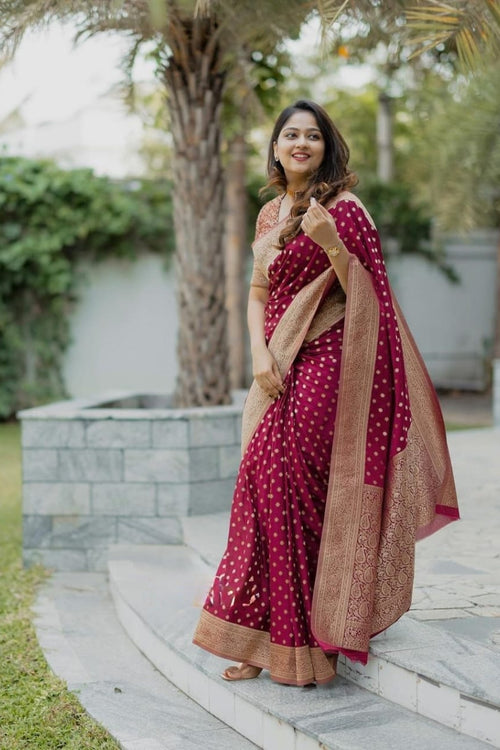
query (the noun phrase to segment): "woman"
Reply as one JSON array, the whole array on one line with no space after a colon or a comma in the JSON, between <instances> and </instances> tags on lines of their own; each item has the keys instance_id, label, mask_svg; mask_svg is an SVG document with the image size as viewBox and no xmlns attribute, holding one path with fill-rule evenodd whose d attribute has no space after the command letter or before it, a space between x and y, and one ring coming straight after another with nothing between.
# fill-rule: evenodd
<instances>
[{"instance_id":1,"label":"woman","mask_svg":"<svg viewBox=\"0 0 500 750\"><path fill-rule=\"evenodd\" d=\"M275 681L295 685L326 682L334 677L338 653L366 664L370 637L388 627L407 611L411 602L415 541L458 517L458 508L442 418L435 392L389 287L375 226L358 198L348 191L357 180L348 168L349 148L325 111L312 101L298 101L279 115L269 144L269 184L281 193L262 208L257 221L253 271L248 306L254 377L243 415L242 457L232 506L228 544L203 609L193 642L213 653L242 663L224 671L224 679L236 680L256 677L264 667Z\"/></svg>"}]
</instances>

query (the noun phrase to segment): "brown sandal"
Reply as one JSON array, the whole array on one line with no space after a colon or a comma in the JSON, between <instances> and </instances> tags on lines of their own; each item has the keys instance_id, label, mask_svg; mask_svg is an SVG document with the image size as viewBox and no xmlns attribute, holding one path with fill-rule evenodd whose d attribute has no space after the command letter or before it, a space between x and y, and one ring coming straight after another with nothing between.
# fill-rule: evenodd
<instances>
[{"instance_id":1,"label":"brown sandal","mask_svg":"<svg viewBox=\"0 0 500 750\"><path fill-rule=\"evenodd\" d=\"M332 654L326 655L326 657L332 668L336 675L337 669L338 653L334 653Z\"/></svg>"},{"instance_id":2,"label":"brown sandal","mask_svg":"<svg viewBox=\"0 0 500 750\"><path fill-rule=\"evenodd\" d=\"M236 681L257 678L263 669L246 663L241 663L241 665L228 667L221 675L222 678L228 681Z\"/></svg>"}]
</instances>

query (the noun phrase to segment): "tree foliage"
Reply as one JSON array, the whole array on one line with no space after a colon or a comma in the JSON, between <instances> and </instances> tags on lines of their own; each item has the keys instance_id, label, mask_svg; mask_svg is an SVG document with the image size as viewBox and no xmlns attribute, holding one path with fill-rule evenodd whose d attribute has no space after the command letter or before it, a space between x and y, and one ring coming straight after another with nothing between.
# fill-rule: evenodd
<instances>
[{"instance_id":1,"label":"tree foliage","mask_svg":"<svg viewBox=\"0 0 500 750\"><path fill-rule=\"evenodd\" d=\"M82 276L81 260L98 260L111 256L133 259L142 249L170 256L173 249L172 215L169 186L152 183L121 185L102 177L96 177L89 169L62 170L51 162L3 156L0 160L0 417L8 417L20 408L63 396L65 392L61 374L62 358L69 343L69 327L68 314L76 300Z\"/></svg>"},{"instance_id":2,"label":"tree foliage","mask_svg":"<svg viewBox=\"0 0 500 750\"><path fill-rule=\"evenodd\" d=\"M321 6L323 23L333 49L337 51L344 45L347 64L368 61L379 70L377 82L380 88L391 95L393 103L396 177L413 191L417 200L427 202L437 219L436 227L466 229L480 225L499 225L498 168L500 101L498 71L498 54L500 50L500 0L458 0L452 3L435 0L392 0L382 3L377 0L347 0L343 3L327 0Z\"/></svg>"},{"instance_id":3,"label":"tree foliage","mask_svg":"<svg viewBox=\"0 0 500 750\"><path fill-rule=\"evenodd\" d=\"M427 50L438 56L443 52L455 51L466 69L475 70L479 65L484 54L491 59L498 55L500 48L500 5L499 0L420 0L347 0L340 3L336 0L321 0L318 4L325 35L331 34L334 38L338 37L340 28L355 24L358 49L360 44L372 48L375 37L384 42L398 55L406 47L405 56L409 48L412 57L419 56Z\"/></svg>"},{"instance_id":4,"label":"tree foliage","mask_svg":"<svg viewBox=\"0 0 500 750\"><path fill-rule=\"evenodd\" d=\"M430 0L421 7L410 7L406 13L409 27L412 32L411 43L416 46L415 54L420 54L424 51L436 49L440 45L454 45L465 69L474 70L479 67L484 54L491 59L498 56L500 49L500 3L496 0L463 0L453 3Z\"/></svg>"},{"instance_id":5,"label":"tree foliage","mask_svg":"<svg viewBox=\"0 0 500 750\"><path fill-rule=\"evenodd\" d=\"M422 123L420 139L415 139L415 151L412 157L416 172L418 158L424 156L428 165L427 176L428 192L435 205L435 215L440 225L447 229L466 230L479 226L500 226L500 63L463 81L451 92L445 92L434 104L432 117Z\"/></svg>"}]
</instances>

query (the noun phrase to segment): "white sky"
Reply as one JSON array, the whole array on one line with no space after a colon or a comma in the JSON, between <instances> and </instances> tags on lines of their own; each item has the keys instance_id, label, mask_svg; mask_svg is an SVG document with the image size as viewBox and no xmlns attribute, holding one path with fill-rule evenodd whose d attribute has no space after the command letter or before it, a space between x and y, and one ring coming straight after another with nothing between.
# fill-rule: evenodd
<instances>
[{"instance_id":1,"label":"white sky","mask_svg":"<svg viewBox=\"0 0 500 750\"><path fill-rule=\"evenodd\" d=\"M0 70L0 121L21 104L24 118L32 124L66 119L109 90L111 86L123 80L123 74L119 67L120 58L126 48L125 40L115 34L103 35L82 42L75 46L73 42L74 30L71 26L54 25L49 29L27 35L21 44L13 60ZM138 74L143 78L153 78L152 68L143 61L138 67Z\"/></svg>"}]
</instances>

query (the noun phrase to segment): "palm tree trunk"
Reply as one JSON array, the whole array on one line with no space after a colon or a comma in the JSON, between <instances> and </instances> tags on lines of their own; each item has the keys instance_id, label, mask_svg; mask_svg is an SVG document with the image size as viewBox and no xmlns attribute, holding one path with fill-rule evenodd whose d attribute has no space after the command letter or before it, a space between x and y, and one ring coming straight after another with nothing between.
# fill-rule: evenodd
<instances>
[{"instance_id":1,"label":"palm tree trunk","mask_svg":"<svg viewBox=\"0 0 500 750\"><path fill-rule=\"evenodd\" d=\"M171 53L164 71L172 126L174 191L173 195L179 324L178 343L178 360L179 372L174 400L176 406L186 407L223 404L230 402L230 392L226 324L223 236L224 184L220 152L221 123L220 119L224 77L221 68L216 23L209 17L192 17L181 19L172 13L168 39Z\"/></svg>"},{"instance_id":2,"label":"palm tree trunk","mask_svg":"<svg viewBox=\"0 0 500 750\"><path fill-rule=\"evenodd\" d=\"M226 204L227 210L225 232L226 292L226 305L228 316L228 334L231 388L235 389L245 387L246 341L245 304L245 260L247 244L247 220L246 169L247 143L243 134L238 134L232 138L228 145L229 157L226 173Z\"/></svg>"}]
</instances>

